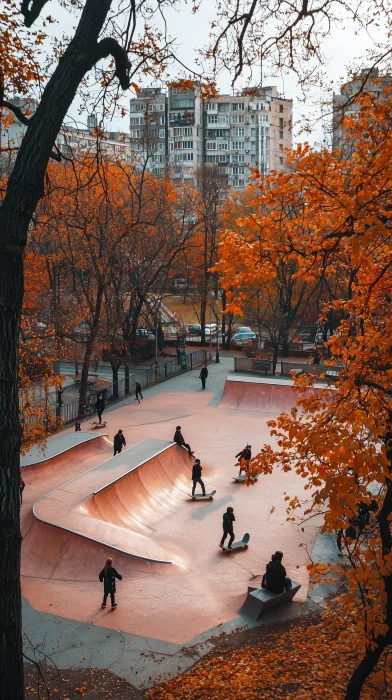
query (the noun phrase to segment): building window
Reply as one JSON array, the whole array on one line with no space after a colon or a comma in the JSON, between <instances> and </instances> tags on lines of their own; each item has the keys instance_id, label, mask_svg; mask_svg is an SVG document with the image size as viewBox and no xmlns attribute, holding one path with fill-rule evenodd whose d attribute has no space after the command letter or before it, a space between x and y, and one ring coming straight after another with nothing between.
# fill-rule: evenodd
<instances>
[{"instance_id":1,"label":"building window","mask_svg":"<svg viewBox=\"0 0 392 700\"><path fill-rule=\"evenodd\" d=\"M164 129L160 129L159 132L159 137L161 138L165 138L165 131Z\"/></svg>"},{"instance_id":2,"label":"building window","mask_svg":"<svg viewBox=\"0 0 392 700\"><path fill-rule=\"evenodd\" d=\"M208 115L207 120L208 123L210 124L214 124L218 122L218 116L216 115Z\"/></svg>"},{"instance_id":3,"label":"building window","mask_svg":"<svg viewBox=\"0 0 392 700\"><path fill-rule=\"evenodd\" d=\"M244 136L245 134L245 129L243 128L234 128L232 131L232 135L235 136Z\"/></svg>"},{"instance_id":4,"label":"building window","mask_svg":"<svg viewBox=\"0 0 392 700\"><path fill-rule=\"evenodd\" d=\"M283 165L283 157L280 157L280 164Z\"/></svg>"},{"instance_id":5,"label":"building window","mask_svg":"<svg viewBox=\"0 0 392 700\"><path fill-rule=\"evenodd\" d=\"M255 163L256 161L256 156L255 154L251 154L251 163Z\"/></svg>"},{"instance_id":6,"label":"building window","mask_svg":"<svg viewBox=\"0 0 392 700\"><path fill-rule=\"evenodd\" d=\"M284 122L283 118L280 118L279 121L279 128L282 129L284 128Z\"/></svg>"},{"instance_id":7,"label":"building window","mask_svg":"<svg viewBox=\"0 0 392 700\"><path fill-rule=\"evenodd\" d=\"M187 161L193 161L193 153L185 153L184 156L184 160Z\"/></svg>"},{"instance_id":8,"label":"building window","mask_svg":"<svg viewBox=\"0 0 392 700\"><path fill-rule=\"evenodd\" d=\"M215 150L217 149L217 145L216 142L210 142L208 140L206 146L207 150Z\"/></svg>"},{"instance_id":9,"label":"building window","mask_svg":"<svg viewBox=\"0 0 392 700\"><path fill-rule=\"evenodd\" d=\"M226 162L227 158L226 154L220 154L218 157L218 162L222 163Z\"/></svg>"},{"instance_id":10,"label":"building window","mask_svg":"<svg viewBox=\"0 0 392 700\"><path fill-rule=\"evenodd\" d=\"M244 150L245 146L245 143L242 141L233 141L232 144L232 149L235 150Z\"/></svg>"},{"instance_id":11,"label":"building window","mask_svg":"<svg viewBox=\"0 0 392 700\"><path fill-rule=\"evenodd\" d=\"M233 168L233 175L245 174L244 173L244 166L238 166Z\"/></svg>"},{"instance_id":12,"label":"building window","mask_svg":"<svg viewBox=\"0 0 392 700\"><path fill-rule=\"evenodd\" d=\"M282 153L283 151L283 144L279 144L279 149Z\"/></svg>"},{"instance_id":13,"label":"building window","mask_svg":"<svg viewBox=\"0 0 392 700\"><path fill-rule=\"evenodd\" d=\"M207 155L207 163L215 163L217 158L216 155Z\"/></svg>"},{"instance_id":14,"label":"building window","mask_svg":"<svg viewBox=\"0 0 392 700\"><path fill-rule=\"evenodd\" d=\"M284 134L283 130L280 130L279 135L279 139L283 139L284 138Z\"/></svg>"},{"instance_id":15,"label":"building window","mask_svg":"<svg viewBox=\"0 0 392 700\"><path fill-rule=\"evenodd\" d=\"M183 141L183 148L186 149L193 149L193 141Z\"/></svg>"},{"instance_id":16,"label":"building window","mask_svg":"<svg viewBox=\"0 0 392 700\"><path fill-rule=\"evenodd\" d=\"M226 142L218 142L218 150L228 150L228 143Z\"/></svg>"},{"instance_id":17,"label":"building window","mask_svg":"<svg viewBox=\"0 0 392 700\"><path fill-rule=\"evenodd\" d=\"M283 113L283 105L281 104L280 103L279 108L280 113Z\"/></svg>"},{"instance_id":18,"label":"building window","mask_svg":"<svg viewBox=\"0 0 392 700\"><path fill-rule=\"evenodd\" d=\"M251 128L251 136L256 136L257 129L255 128Z\"/></svg>"},{"instance_id":19,"label":"building window","mask_svg":"<svg viewBox=\"0 0 392 700\"><path fill-rule=\"evenodd\" d=\"M232 107L233 111L243 111L244 109L244 103L235 103L231 105L233 106Z\"/></svg>"},{"instance_id":20,"label":"building window","mask_svg":"<svg viewBox=\"0 0 392 700\"><path fill-rule=\"evenodd\" d=\"M269 118L268 115L264 114L261 114L259 119L260 123L267 123L269 122Z\"/></svg>"}]
</instances>

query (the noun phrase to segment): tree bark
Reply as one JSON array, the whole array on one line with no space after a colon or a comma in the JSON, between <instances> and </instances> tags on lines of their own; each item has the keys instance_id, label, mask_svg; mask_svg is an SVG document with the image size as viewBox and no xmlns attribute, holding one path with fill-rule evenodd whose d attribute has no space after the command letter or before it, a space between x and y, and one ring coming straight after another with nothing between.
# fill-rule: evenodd
<instances>
[{"instance_id":1,"label":"tree bark","mask_svg":"<svg viewBox=\"0 0 392 700\"><path fill-rule=\"evenodd\" d=\"M124 363L124 368L125 388L125 395L129 395L130 389L130 383L129 364L127 359Z\"/></svg>"},{"instance_id":2,"label":"tree bark","mask_svg":"<svg viewBox=\"0 0 392 700\"><path fill-rule=\"evenodd\" d=\"M0 578L3 602L0 607L0 700L24 700L21 611L20 570L20 551L21 543L19 509L19 457L21 438L18 403L18 341L23 292L23 254L31 218L44 191L44 179L48 161L61 126L82 79L103 54L97 42L113 0L86 0L75 35L59 61L53 74L46 86L36 112L31 118L8 182L7 191L0 207L0 485Z\"/></svg>"}]
</instances>

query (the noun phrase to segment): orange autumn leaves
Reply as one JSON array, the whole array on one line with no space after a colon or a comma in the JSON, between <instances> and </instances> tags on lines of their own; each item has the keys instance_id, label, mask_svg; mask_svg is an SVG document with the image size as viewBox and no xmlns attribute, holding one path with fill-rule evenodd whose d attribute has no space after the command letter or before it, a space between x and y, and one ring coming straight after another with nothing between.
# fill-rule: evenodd
<instances>
[{"instance_id":1,"label":"orange autumn leaves","mask_svg":"<svg viewBox=\"0 0 392 700\"><path fill-rule=\"evenodd\" d=\"M294 471L304 479L308 494L306 504L297 499L288 502L289 518L310 517L322 513L325 531L335 534L356 520L361 502L368 506L376 499L380 511L371 525L359 529L359 538L344 545L346 571L341 603L352 615L359 639L366 640L369 650L384 644L392 622L387 616L388 580L392 573L391 537L389 523L392 516L390 502L392 408L391 404L392 368L392 247L391 234L392 202L392 93L387 90L380 101L365 96L360 99L362 110L346 120L347 143L343 152L314 151L307 145L300 145L292 155L290 173L274 174L263 181L256 180L250 189L253 198L251 215L246 211L224 238L220 251L219 271L226 286L234 290L233 309L238 310L243 302L244 288L270 284L277 274L276 267L283 260L294 264L293 280L319 288L322 302L319 315L334 314L339 321L338 331L329 341L330 363L342 367L334 389L314 390L310 375L295 378L301 406L269 423L278 445L274 450L268 444L252 462L252 473L267 474L274 468Z\"/></svg>"}]
</instances>

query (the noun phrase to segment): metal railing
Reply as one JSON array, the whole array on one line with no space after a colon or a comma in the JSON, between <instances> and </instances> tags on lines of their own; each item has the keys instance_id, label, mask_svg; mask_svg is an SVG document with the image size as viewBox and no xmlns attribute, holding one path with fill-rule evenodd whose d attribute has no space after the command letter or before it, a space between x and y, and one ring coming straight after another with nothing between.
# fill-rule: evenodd
<instances>
[{"instance_id":1,"label":"metal railing","mask_svg":"<svg viewBox=\"0 0 392 700\"><path fill-rule=\"evenodd\" d=\"M124 378L113 384L109 385L98 391L92 391L87 398L87 402L83 412L83 416L80 415L79 401L61 405L61 421L66 424L76 421L79 418L94 415L96 399L98 394L102 395L107 404L114 402L126 396L130 396L136 394L136 383L138 382L141 386L142 390L148 387L162 382L168 379L201 366L207 362L207 352L204 350L197 350L186 354L181 358L175 358L159 364L157 368L153 367L143 370L135 374L130 375L128 379Z\"/></svg>"}]
</instances>

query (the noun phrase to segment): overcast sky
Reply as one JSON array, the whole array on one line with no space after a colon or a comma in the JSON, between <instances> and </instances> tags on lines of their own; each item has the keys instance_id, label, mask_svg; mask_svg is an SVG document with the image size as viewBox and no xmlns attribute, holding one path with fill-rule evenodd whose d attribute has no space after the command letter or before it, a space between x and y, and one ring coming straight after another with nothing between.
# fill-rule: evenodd
<instances>
[{"instance_id":1,"label":"overcast sky","mask_svg":"<svg viewBox=\"0 0 392 700\"><path fill-rule=\"evenodd\" d=\"M327 80L331 90L339 91L340 84L346 80L349 69L354 65L365 67L369 65L366 54L367 50L371 50L375 39L383 39L383 29L372 29L367 33L356 34L353 26L347 20L338 28L334 28L324 45L324 53L327 59L325 68ZM181 4L181 10L166 10L169 33L178 46L177 54L181 61L189 67L195 66L194 60L198 49L207 43L210 23L214 18L215 3L211 0L203 2L198 13L192 14L190 6ZM265 72L263 83L267 85L275 84L282 95L294 101L295 140L321 141L324 133L323 121L320 117L321 112L317 105L328 100L327 88L312 89L305 104L301 100L301 94L295 74L288 74L272 77ZM53 0L50 4L50 13L60 21L60 25L53 25L52 32L58 36L61 29L70 34L75 19L59 8L57 1ZM218 77L218 86L221 93L232 93L231 76L226 72ZM315 115L313 131L312 136L300 134L303 116ZM128 116L122 119L115 115L110 126L111 130L129 131ZM78 117L77 101L70 111L70 117L84 123L88 117ZM139 76L138 83L148 87L154 83L150 80ZM237 89L247 85L247 74L237 81ZM122 103L127 107L130 95L122 97ZM177 77L173 69L169 75L165 74L166 78ZM329 116L324 119L324 126L329 124Z\"/></svg>"}]
</instances>

